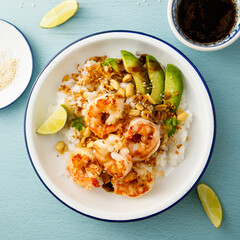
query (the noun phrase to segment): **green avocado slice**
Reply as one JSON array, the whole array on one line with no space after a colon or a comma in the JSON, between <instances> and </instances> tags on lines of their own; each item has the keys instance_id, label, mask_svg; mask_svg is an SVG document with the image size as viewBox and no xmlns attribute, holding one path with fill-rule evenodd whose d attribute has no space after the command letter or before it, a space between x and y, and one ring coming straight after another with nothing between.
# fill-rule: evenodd
<instances>
[{"instance_id":1,"label":"green avocado slice","mask_svg":"<svg viewBox=\"0 0 240 240\"><path fill-rule=\"evenodd\" d=\"M152 56L151 55L147 55L146 57L146 61L148 73L149 78L151 82L152 88L151 96L156 103L157 104L161 103L162 99L162 97L165 85L165 75L163 70L161 66L157 60Z\"/></svg>"},{"instance_id":2,"label":"green avocado slice","mask_svg":"<svg viewBox=\"0 0 240 240\"><path fill-rule=\"evenodd\" d=\"M165 82L165 93L170 93L171 95L171 97L169 99L165 100L166 103L169 102L174 104L174 109L172 110L176 111L180 103L184 87L182 78L183 79L181 71L175 66L171 64L167 64Z\"/></svg>"},{"instance_id":3,"label":"green avocado slice","mask_svg":"<svg viewBox=\"0 0 240 240\"><path fill-rule=\"evenodd\" d=\"M149 79L146 71L139 60L131 53L125 50L121 50L121 54L124 66L127 72L131 74L135 82L136 88L136 90L140 93L144 95L150 92L149 81Z\"/></svg>"}]
</instances>

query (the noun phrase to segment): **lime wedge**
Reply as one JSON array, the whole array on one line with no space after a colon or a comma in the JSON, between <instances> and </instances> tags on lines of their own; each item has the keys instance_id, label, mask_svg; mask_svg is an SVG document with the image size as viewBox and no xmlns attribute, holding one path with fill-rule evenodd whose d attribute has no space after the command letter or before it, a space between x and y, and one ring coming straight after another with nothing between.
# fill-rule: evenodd
<instances>
[{"instance_id":1,"label":"lime wedge","mask_svg":"<svg viewBox=\"0 0 240 240\"><path fill-rule=\"evenodd\" d=\"M40 127L37 131L37 133L43 135L47 135L54 134L60 131L65 125L67 121L67 112L64 107L60 106L47 118L47 119Z\"/></svg>"},{"instance_id":2,"label":"lime wedge","mask_svg":"<svg viewBox=\"0 0 240 240\"><path fill-rule=\"evenodd\" d=\"M61 104L61 106L65 109L68 114L69 111L68 106L65 104Z\"/></svg>"},{"instance_id":3,"label":"lime wedge","mask_svg":"<svg viewBox=\"0 0 240 240\"><path fill-rule=\"evenodd\" d=\"M220 201L218 197L214 191L211 187L203 183L202 183L197 186L197 191L201 202L205 211L213 225L217 228L220 228L222 223L222 218L223 214L222 207Z\"/></svg>"},{"instance_id":4,"label":"lime wedge","mask_svg":"<svg viewBox=\"0 0 240 240\"><path fill-rule=\"evenodd\" d=\"M78 4L77 0L67 0L57 5L48 12L47 13L42 19L40 23L40 27L45 28L52 28L57 26L65 22L73 16L77 11L79 7Z\"/></svg>"}]
</instances>

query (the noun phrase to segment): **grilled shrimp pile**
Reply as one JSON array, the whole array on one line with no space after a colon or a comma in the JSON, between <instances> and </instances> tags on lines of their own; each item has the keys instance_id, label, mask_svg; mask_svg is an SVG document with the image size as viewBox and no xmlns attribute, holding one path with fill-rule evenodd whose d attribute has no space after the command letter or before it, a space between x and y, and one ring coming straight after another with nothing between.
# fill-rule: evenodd
<instances>
[{"instance_id":1,"label":"grilled shrimp pile","mask_svg":"<svg viewBox=\"0 0 240 240\"><path fill-rule=\"evenodd\" d=\"M104 187L107 191L112 191L117 194L130 196L131 197L136 197L145 193L151 189L154 180L150 158L157 150L160 145L160 127L149 120L141 117L130 117L126 123L124 117L124 98L116 94L103 94L90 102L85 114L85 123L86 127L83 134L88 131L97 139L88 143L86 147L80 146L72 153L68 163L68 169L74 181L86 188Z\"/></svg>"}]
</instances>

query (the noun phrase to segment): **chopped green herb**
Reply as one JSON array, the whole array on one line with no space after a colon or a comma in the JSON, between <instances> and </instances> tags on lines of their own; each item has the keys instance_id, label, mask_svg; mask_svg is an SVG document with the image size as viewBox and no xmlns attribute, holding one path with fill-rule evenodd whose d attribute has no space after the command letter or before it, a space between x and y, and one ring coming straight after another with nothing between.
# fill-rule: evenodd
<instances>
[{"instance_id":1,"label":"chopped green herb","mask_svg":"<svg viewBox=\"0 0 240 240\"><path fill-rule=\"evenodd\" d=\"M175 127L177 124L177 120L178 119L174 118L172 120L172 125Z\"/></svg>"},{"instance_id":2,"label":"chopped green herb","mask_svg":"<svg viewBox=\"0 0 240 240\"><path fill-rule=\"evenodd\" d=\"M110 64L116 61L116 59L111 58L106 58L108 59L104 59L106 60L102 62L102 66L104 66L109 65L107 66L112 65Z\"/></svg>"},{"instance_id":3,"label":"chopped green herb","mask_svg":"<svg viewBox=\"0 0 240 240\"><path fill-rule=\"evenodd\" d=\"M168 126L171 124L172 119L168 119L165 121L165 125Z\"/></svg>"},{"instance_id":4,"label":"chopped green herb","mask_svg":"<svg viewBox=\"0 0 240 240\"><path fill-rule=\"evenodd\" d=\"M85 124L82 118L78 117L80 118L73 119L72 122L72 127L73 127L79 131L83 130L82 129L85 125Z\"/></svg>"},{"instance_id":5,"label":"chopped green herb","mask_svg":"<svg viewBox=\"0 0 240 240\"><path fill-rule=\"evenodd\" d=\"M181 123L175 118L171 118L169 119L168 119L164 122L166 126L169 126L168 133L168 137L172 136L176 131L177 125L177 124Z\"/></svg>"},{"instance_id":6,"label":"chopped green herb","mask_svg":"<svg viewBox=\"0 0 240 240\"><path fill-rule=\"evenodd\" d=\"M105 65L109 66L114 70L120 75L122 75L121 68L118 62L118 59L114 58L106 58L108 59L104 59L106 60L102 62L102 66L107 66Z\"/></svg>"}]
</instances>

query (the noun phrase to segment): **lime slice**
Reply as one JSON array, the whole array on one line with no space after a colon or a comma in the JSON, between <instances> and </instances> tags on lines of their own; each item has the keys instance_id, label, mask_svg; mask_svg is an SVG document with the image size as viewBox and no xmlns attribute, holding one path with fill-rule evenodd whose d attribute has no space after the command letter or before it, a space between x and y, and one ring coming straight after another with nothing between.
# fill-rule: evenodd
<instances>
[{"instance_id":1,"label":"lime slice","mask_svg":"<svg viewBox=\"0 0 240 240\"><path fill-rule=\"evenodd\" d=\"M220 227L222 223L222 218L223 214L222 207L220 201L218 197L212 188L207 185L203 183L202 183L197 186L197 191L201 202L205 211L213 225L217 228L221 228Z\"/></svg>"},{"instance_id":2,"label":"lime slice","mask_svg":"<svg viewBox=\"0 0 240 240\"><path fill-rule=\"evenodd\" d=\"M76 0L68 0L64 1L53 8L43 17L40 23L40 27L45 28L52 28L57 26L65 22L69 19L77 12L78 8L79 8L78 3Z\"/></svg>"},{"instance_id":3,"label":"lime slice","mask_svg":"<svg viewBox=\"0 0 240 240\"><path fill-rule=\"evenodd\" d=\"M48 118L40 127L37 131L37 133L43 135L47 135L54 134L60 131L65 125L67 121L67 112L64 107L60 106L59 106Z\"/></svg>"}]
</instances>

